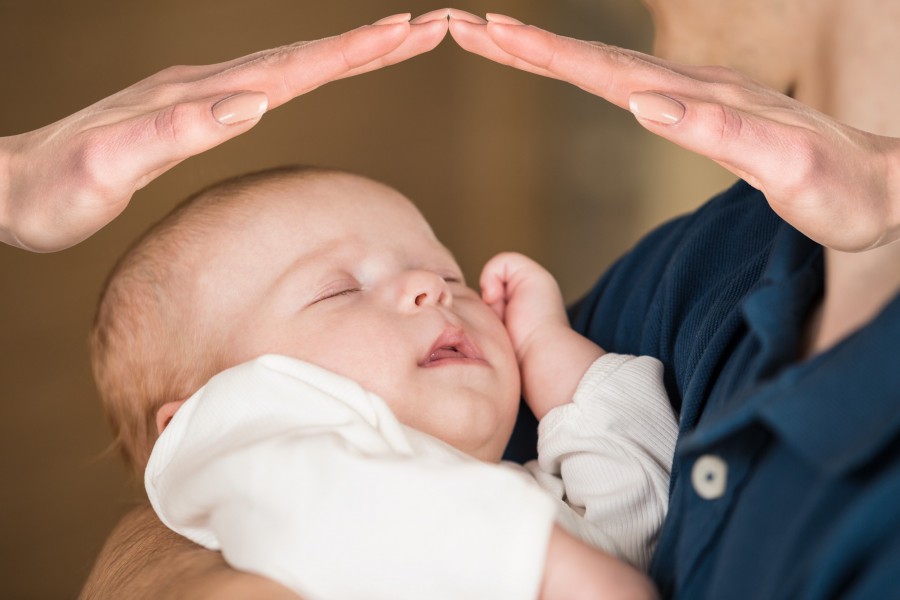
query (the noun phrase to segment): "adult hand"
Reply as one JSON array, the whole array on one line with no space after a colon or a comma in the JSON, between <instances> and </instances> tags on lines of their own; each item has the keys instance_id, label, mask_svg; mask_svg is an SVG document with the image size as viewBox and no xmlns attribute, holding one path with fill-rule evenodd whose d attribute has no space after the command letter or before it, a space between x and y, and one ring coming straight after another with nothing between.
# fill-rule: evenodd
<instances>
[{"instance_id":1,"label":"adult hand","mask_svg":"<svg viewBox=\"0 0 900 600\"><path fill-rule=\"evenodd\" d=\"M427 51L438 45L448 30L447 10L442 8L409 21L409 14L395 15L338 36L276 48L215 65L174 67L164 70L65 119L38 130L0 139L0 241L35 251L53 251L66 248L90 236L125 209L134 192L186 158L202 152L252 128L266 111L331 81L381 68Z\"/></svg>"},{"instance_id":2,"label":"adult hand","mask_svg":"<svg viewBox=\"0 0 900 600\"><path fill-rule=\"evenodd\" d=\"M858 131L727 68L687 66L621 48L559 36L505 16L488 14L488 21L460 11L451 12L450 33L464 49L515 68L566 81L633 112L643 127L683 147L707 156L763 192L774 211L806 235L824 245L838 250L862 251L900 239L900 140Z\"/></svg>"}]
</instances>

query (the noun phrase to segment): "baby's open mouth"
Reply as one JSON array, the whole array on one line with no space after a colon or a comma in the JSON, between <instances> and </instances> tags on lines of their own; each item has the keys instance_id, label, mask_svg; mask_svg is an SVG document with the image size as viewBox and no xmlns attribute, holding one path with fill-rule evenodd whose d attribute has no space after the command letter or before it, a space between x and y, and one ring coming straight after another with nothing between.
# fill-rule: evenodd
<instances>
[{"instance_id":1,"label":"baby's open mouth","mask_svg":"<svg viewBox=\"0 0 900 600\"><path fill-rule=\"evenodd\" d=\"M465 356L458 348L454 346L448 347L441 347L432 352L428 359L430 361L438 360L446 358L464 358Z\"/></svg>"},{"instance_id":2,"label":"baby's open mouth","mask_svg":"<svg viewBox=\"0 0 900 600\"><path fill-rule=\"evenodd\" d=\"M419 366L428 366L469 360L478 361L482 360L481 354L460 328L448 328L441 333L423 358L419 362Z\"/></svg>"}]
</instances>

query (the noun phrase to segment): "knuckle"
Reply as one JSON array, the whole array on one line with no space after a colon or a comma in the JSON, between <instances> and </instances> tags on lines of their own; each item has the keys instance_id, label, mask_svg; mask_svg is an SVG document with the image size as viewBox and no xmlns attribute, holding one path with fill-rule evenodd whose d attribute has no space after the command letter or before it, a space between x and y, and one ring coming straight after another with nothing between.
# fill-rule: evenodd
<instances>
[{"instance_id":1,"label":"knuckle","mask_svg":"<svg viewBox=\"0 0 900 600\"><path fill-rule=\"evenodd\" d=\"M743 85L749 79L741 72L733 68L719 65L710 65L703 68L709 81Z\"/></svg>"},{"instance_id":2,"label":"knuckle","mask_svg":"<svg viewBox=\"0 0 900 600\"><path fill-rule=\"evenodd\" d=\"M185 86L183 83L174 81L160 84L154 87L152 91L152 102L157 106L163 106L173 104L181 100L185 94Z\"/></svg>"},{"instance_id":3,"label":"knuckle","mask_svg":"<svg viewBox=\"0 0 900 600\"><path fill-rule=\"evenodd\" d=\"M81 133L68 157L68 169L75 189L80 189L86 194L102 198L114 197L116 192L110 167L111 155L114 150L110 145L102 129L96 129Z\"/></svg>"},{"instance_id":4,"label":"knuckle","mask_svg":"<svg viewBox=\"0 0 900 600\"><path fill-rule=\"evenodd\" d=\"M156 113L152 121L153 133L160 140L173 143L179 143L185 139L190 128L192 111L189 105L182 103L176 103Z\"/></svg>"},{"instance_id":5,"label":"knuckle","mask_svg":"<svg viewBox=\"0 0 900 600\"><path fill-rule=\"evenodd\" d=\"M814 185L826 168L824 157L813 133L806 130L798 130L795 135L781 142L785 146L782 150L789 160L790 167L786 170L783 187L792 195L804 193Z\"/></svg>"},{"instance_id":6,"label":"knuckle","mask_svg":"<svg viewBox=\"0 0 900 600\"><path fill-rule=\"evenodd\" d=\"M197 67L182 65L176 65L165 68L158 72L140 81L137 85L143 88L154 90L172 85L193 81L196 77L196 71Z\"/></svg>"},{"instance_id":7,"label":"knuckle","mask_svg":"<svg viewBox=\"0 0 900 600\"><path fill-rule=\"evenodd\" d=\"M163 69L156 74L159 79L166 82L177 81L183 81L189 78L190 74L193 69L194 68L186 65L174 65Z\"/></svg>"},{"instance_id":8,"label":"knuckle","mask_svg":"<svg viewBox=\"0 0 900 600\"><path fill-rule=\"evenodd\" d=\"M149 78L132 87L133 94L128 99L130 105L148 108L158 107L173 104L183 99L188 92L188 82L174 80L166 81Z\"/></svg>"},{"instance_id":9,"label":"knuckle","mask_svg":"<svg viewBox=\"0 0 900 600\"><path fill-rule=\"evenodd\" d=\"M720 145L725 145L735 141L739 140L743 133L745 126L745 121L740 113L723 104L716 103L711 105L711 111L709 117L710 127L717 143Z\"/></svg>"},{"instance_id":10,"label":"knuckle","mask_svg":"<svg viewBox=\"0 0 900 600\"><path fill-rule=\"evenodd\" d=\"M736 81L716 82L713 88L714 97L720 102L732 106L742 106L745 102L747 94L747 90L745 86Z\"/></svg>"}]
</instances>

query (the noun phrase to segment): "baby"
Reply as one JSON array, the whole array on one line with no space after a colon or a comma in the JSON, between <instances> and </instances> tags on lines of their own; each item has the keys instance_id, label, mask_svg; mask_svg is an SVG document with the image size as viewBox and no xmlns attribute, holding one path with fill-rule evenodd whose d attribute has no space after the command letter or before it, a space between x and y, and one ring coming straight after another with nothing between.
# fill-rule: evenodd
<instances>
[{"instance_id":1,"label":"baby","mask_svg":"<svg viewBox=\"0 0 900 600\"><path fill-rule=\"evenodd\" d=\"M677 426L661 382L661 366L654 359L608 354L569 328L559 288L548 273L523 255L496 255L483 269L480 294L467 287L452 254L439 242L418 210L397 191L365 178L331 170L290 167L234 178L194 195L143 236L118 263L101 297L91 341L94 373L118 443L135 469L144 471L148 496L161 519L173 530L224 555L233 566L274 578L307 598L459 598L653 597L652 585L608 552L645 567L667 504L668 479ZM516 418L521 393L539 420L539 459L524 469L500 462Z\"/></svg>"}]
</instances>

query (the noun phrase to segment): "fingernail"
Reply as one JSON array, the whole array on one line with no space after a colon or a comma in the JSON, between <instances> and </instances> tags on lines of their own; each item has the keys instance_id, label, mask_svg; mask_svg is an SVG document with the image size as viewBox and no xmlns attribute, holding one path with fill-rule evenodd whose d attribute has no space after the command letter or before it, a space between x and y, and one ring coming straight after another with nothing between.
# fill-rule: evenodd
<instances>
[{"instance_id":1,"label":"fingernail","mask_svg":"<svg viewBox=\"0 0 900 600\"><path fill-rule=\"evenodd\" d=\"M403 23L409 21L411 17L411 13L399 13L401 14L392 15L381 19L373 23L375 25L387 25Z\"/></svg>"},{"instance_id":2,"label":"fingernail","mask_svg":"<svg viewBox=\"0 0 900 600\"><path fill-rule=\"evenodd\" d=\"M452 9L448 9L448 16L453 20L463 21L480 25L484 25L488 22L478 16L463 10L451 8Z\"/></svg>"},{"instance_id":3,"label":"fingernail","mask_svg":"<svg viewBox=\"0 0 900 600\"><path fill-rule=\"evenodd\" d=\"M487 21L499 24L516 25L524 25L524 23L512 17L500 14L494 13L487 13L486 16Z\"/></svg>"},{"instance_id":4,"label":"fingernail","mask_svg":"<svg viewBox=\"0 0 900 600\"><path fill-rule=\"evenodd\" d=\"M266 111L268 104L267 94L260 92L240 92L216 102L212 107L212 114L217 121L225 126L257 118Z\"/></svg>"},{"instance_id":5,"label":"fingernail","mask_svg":"<svg viewBox=\"0 0 900 600\"><path fill-rule=\"evenodd\" d=\"M419 24L434 21L447 19L449 15L450 9L443 8L431 11L418 16L411 21L411 24Z\"/></svg>"},{"instance_id":6,"label":"fingernail","mask_svg":"<svg viewBox=\"0 0 900 600\"><path fill-rule=\"evenodd\" d=\"M683 104L667 96L653 92L634 92L629 99L629 107L632 113L638 118L664 124L671 125L677 123L684 117L685 109Z\"/></svg>"}]
</instances>

